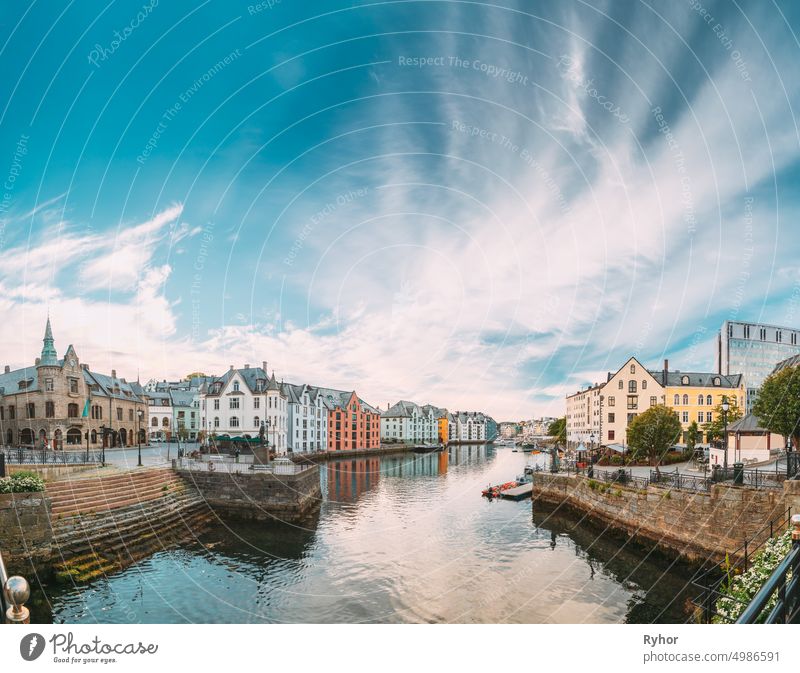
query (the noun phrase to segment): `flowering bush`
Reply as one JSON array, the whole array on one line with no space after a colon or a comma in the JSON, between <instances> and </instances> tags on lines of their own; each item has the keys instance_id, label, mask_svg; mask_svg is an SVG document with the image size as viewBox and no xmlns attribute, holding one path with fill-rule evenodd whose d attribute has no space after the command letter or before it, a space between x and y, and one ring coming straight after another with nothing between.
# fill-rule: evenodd
<instances>
[{"instance_id":1,"label":"flowering bush","mask_svg":"<svg viewBox=\"0 0 800 673\"><path fill-rule=\"evenodd\" d=\"M13 474L9 477L5 478L0 478L0 494L16 493L37 492L43 491L45 487L43 479L34 473L25 471Z\"/></svg>"},{"instance_id":2,"label":"flowering bush","mask_svg":"<svg viewBox=\"0 0 800 673\"><path fill-rule=\"evenodd\" d=\"M727 579L720 588L720 592L725 595L717 600L716 609L718 616L713 619L715 623L727 623L735 621L791 549L791 531L786 531L782 536L768 540L760 551L753 556L752 563L747 571L733 576L729 575ZM767 606L767 614L777 601L777 593L772 596Z\"/></svg>"}]
</instances>

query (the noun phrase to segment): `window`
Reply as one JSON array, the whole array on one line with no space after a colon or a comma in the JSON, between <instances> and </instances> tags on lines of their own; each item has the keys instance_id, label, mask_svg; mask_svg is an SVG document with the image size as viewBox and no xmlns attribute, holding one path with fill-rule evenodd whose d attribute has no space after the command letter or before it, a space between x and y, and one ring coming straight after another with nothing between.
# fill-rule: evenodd
<instances>
[{"instance_id":1,"label":"window","mask_svg":"<svg viewBox=\"0 0 800 673\"><path fill-rule=\"evenodd\" d=\"M776 330L776 342L781 343L782 341L782 334L780 330Z\"/></svg>"},{"instance_id":2,"label":"window","mask_svg":"<svg viewBox=\"0 0 800 673\"><path fill-rule=\"evenodd\" d=\"M635 366L636 365L632 364L630 366L630 372L631 374L635 374L636 373Z\"/></svg>"},{"instance_id":3,"label":"window","mask_svg":"<svg viewBox=\"0 0 800 673\"><path fill-rule=\"evenodd\" d=\"M261 398L258 397L254 398L253 403L254 408L256 409L260 408L260 399Z\"/></svg>"},{"instance_id":4,"label":"window","mask_svg":"<svg viewBox=\"0 0 800 673\"><path fill-rule=\"evenodd\" d=\"M712 412L706 412L706 422L709 423L713 422L713 419Z\"/></svg>"},{"instance_id":5,"label":"window","mask_svg":"<svg viewBox=\"0 0 800 673\"><path fill-rule=\"evenodd\" d=\"M260 420L259 416L255 416L254 419L254 427L259 428L260 428Z\"/></svg>"},{"instance_id":6,"label":"window","mask_svg":"<svg viewBox=\"0 0 800 673\"><path fill-rule=\"evenodd\" d=\"M749 339L750 337L750 327L749 325L745 325L744 328L744 338Z\"/></svg>"},{"instance_id":7,"label":"window","mask_svg":"<svg viewBox=\"0 0 800 673\"><path fill-rule=\"evenodd\" d=\"M650 399L650 406L656 406L657 404L657 397L655 396L651 396Z\"/></svg>"},{"instance_id":8,"label":"window","mask_svg":"<svg viewBox=\"0 0 800 673\"><path fill-rule=\"evenodd\" d=\"M230 419L230 427L239 427L239 421L238 417L234 416L233 415Z\"/></svg>"},{"instance_id":9,"label":"window","mask_svg":"<svg viewBox=\"0 0 800 673\"><path fill-rule=\"evenodd\" d=\"M635 413L628 413L627 416L627 423L629 424L636 418L637 414Z\"/></svg>"},{"instance_id":10,"label":"window","mask_svg":"<svg viewBox=\"0 0 800 673\"><path fill-rule=\"evenodd\" d=\"M608 416L608 422L610 423L614 423L615 421L615 413L609 413Z\"/></svg>"},{"instance_id":11,"label":"window","mask_svg":"<svg viewBox=\"0 0 800 673\"><path fill-rule=\"evenodd\" d=\"M631 393L636 393L637 391L637 382L634 380L630 380L628 383L628 392Z\"/></svg>"},{"instance_id":12,"label":"window","mask_svg":"<svg viewBox=\"0 0 800 673\"><path fill-rule=\"evenodd\" d=\"M708 406L712 406L713 404L713 399L711 395L708 395L707 398L707 404Z\"/></svg>"},{"instance_id":13,"label":"window","mask_svg":"<svg viewBox=\"0 0 800 673\"><path fill-rule=\"evenodd\" d=\"M54 388L54 380L51 378L46 378L45 381L45 391L48 392L53 392Z\"/></svg>"},{"instance_id":14,"label":"window","mask_svg":"<svg viewBox=\"0 0 800 673\"><path fill-rule=\"evenodd\" d=\"M134 419L134 411L133 409L129 409L129 421L133 421Z\"/></svg>"},{"instance_id":15,"label":"window","mask_svg":"<svg viewBox=\"0 0 800 673\"><path fill-rule=\"evenodd\" d=\"M117 419L118 421L122 421L123 419L123 411L122 407L117 407Z\"/></svg>"},{"instance_id":16,"label":"window","mask_svg":"<svg viewBox=\"0 0 800 673\"><path fill-rule=\"evenodd\" d=\"M219 399L214 399L214 404L213 406L214 410L218 410L220 408L219 403L220 402Z\"/></svg>"},{"instance_id":17,"label":"window","mask_svg":"<svg viewBox=\"0 0 800 673\"><path fill-rule=\"evenodd\" d=\"M239 409L239 398L237 397L233 397L229 399L229 408L232 409Z\"/></svg>"},{"instance_id":18,"label":"window","mask_svg":"<svg viewBox=\"0 0 800 673\"><path fill-rule=\"evenodd\" d=\"M688 385L690 381L688 376L685 376L685 375L681 377L681 384L684 385Z\"/></svg>"},{"instance_id":19,"label":"window","mask_svg":"<svg viewBox=\"0 0 800 673\"><path fill-rule=\"evenodd\" d=\"M675 394L673 400L673 404L674 406L678 406L680 403L680 396L677 394Z\"/></svg>"},{"instance_id":20,"label":"window","mask_svg":"<svg viewBox=\"0 0 800 673\"><path fill-rule=\"evenodd\" d=\"M621 390L622 390L624 386L624 382L623 380L619 380L618 384L618 388Z\"/></svg>"},{"instance_id":21,"label":"window","mask_svg":"<svg viewBox=\"0 0 800 673\"><path fill-rule=\"evenodd\" d=\"M688 423L689 421L689 412L687 411L683 411L682 414L682 422L684 423Z\"/></svg>"},{"instance_id":22,"label":"window","mask_svg":"<svg viewBox=\"0 0 800 673\"><path fill-rule=\"evenodd\" d=\"M154 427L158 427L158 419L155 417L153 417L151 421L151 426Z\"/></svg>"},{"instance_id":23,"label":"window","mask_svg":"<svg viewBox=\"0 0 800 673\"><path fill-rule=\"evenodd\" d=\"M704 403L704 397L701 393L698 397L698 405L703 405Z\"/></svg>"},{"instance_id":24,"label":"window","mask_svg":"<svg viewBox=\"0 0 800 673\"><path fill-rule=\"evenodd\" d=\"M641 384L641 388L642 390L646 390L647 388L647 381L645 380L643 380Z\"/></svg>"},{"instance_id":25,"label":"window","mask_svg":"<svg viewBox=\"0 0 800 673\"><path fill-rule=\"evenodd\" d=\"M220 426L220 422L219 417L215 417L214 420L214 427L217 428Z\"/></svg>"},{"instance_id":26,"label":"window","mask_svg":"<svg viewBox=\"0 0 800 673\"><path fill-rule=\"evenodd\" d=\"M700 411L697 414L697 416L698 422L702 423L704 419L704 412Z\"/></svg>"},{"instance_id":27,"label":"window","mask_svg":"<svg viewBox=\"0 0 800 673\"><path fill-rule=\"evenodd\" d=\"M764 328L760 328L759 332L759 336L761 341L765 341L766 339L766 329Z\"/></svg>"},{"instance_id":28,"label":"window","mask_svg":"<svg viewBox=\"0 0 800 673\"><path fill-rule=\"evenodd\" d=\"M608 406L611 407L615 406L615 398L614 396L610 396L608 399Z\"/></svg>"},{"instance_id":29,"label":"window","mask_svg":"<svg viewBox=\"0 0 800 673\"><path fill-rule=\"evenodd\" d=\"M166 417L165 416L162 420L162 425L164 428L168 428L169 426L169 419Z\"/></svg>"},{"instance_id":30,"label":"window","mask_svg":"<svg viewBox=\"0 0 800 673\"><path fill-rule=\"evenodd\" d=\"M687 394L684 394L682 400L683 405L686 406L689 404L689 399Z\"/></svg>"},{"instance_id":31,"label":"window","mask_svg":"<svg viewBox=\"0 0 800 673\"><path fill-rule=\"evenodd\" d=\"M45 418L55 418L55 406L53 401L46 401L45 404Z\"/></svg>"},{"instance_id":32,"label":"window","mask_svg":"<svg viewBox=\"0 0 800 673\"><path fill-rule=\"evenodd\" d=\"M720 386L721 384L721 380L719 377L715 377L713 380L713 385L716 386Z\"/></svg>"},{"instance_id":33,"label":"window","mask_svg":"<svg viewBox=\"0 0 800 673\"><path fill-rule=\"evenodd\" d=\"M78 380L74 378L69 378L69 392L73 394L77 394L78 392Z\"/></svg>"},{"instance_id":34,"label":"window","mask_svg":"<svg viewBox=\"0 0 800 673\"><path fill-rule=\"evenodd\" d=\"M35 404L33 403L29 403L26 405L27 417L30 419L35 418Z\"/></svg>"},{"instance_id":35,"label":"window","mask_svg":"<svg viewBox=\"0 0 800 673\"><path fill-rule=\"evenodd\" d=\"M240 388L239 387L239 383L238 381L234 381L233 386L233 391L238 392Z\"/></svg>"},{"instance_id":36,"label":"window","mask_svg":"<svg viewBox=\"0 0 800 673\"><path fill-rule=\"evenodd\" d=\"M638 396L633 395L635 396L628 396L627 399L627 408L630 409L637 409L638 405Z\"/></svg>"},{"instance_id":37,"label":"window","mask_svg":"<svg viewBox=\"0 0 800 673\"><path fill-rule=\"evenodd\" d=\"M615 431L613 430L609 430L608 433L608 439L609 441L613 441L615 438Z\"/></svg>"},{"instance_id":38,"label":"window","mask_svg":"<svg viewBox=\"0 0 800 673\"><path fill-rule=\"evenodd\" d=\"M13 405L9 405L9 417L10 421L15 419L15 406Z\"/></svg>"}]
</instances>

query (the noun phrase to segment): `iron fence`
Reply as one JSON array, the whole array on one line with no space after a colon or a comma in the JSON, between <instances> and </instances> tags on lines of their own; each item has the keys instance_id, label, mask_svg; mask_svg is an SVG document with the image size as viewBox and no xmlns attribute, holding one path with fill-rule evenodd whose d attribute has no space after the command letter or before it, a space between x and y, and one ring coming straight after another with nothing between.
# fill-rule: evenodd
<instances>
[{"instance_id":1,"label":"iron fence","mask_svg":"<svg viewBox=\"0 0 800 673\"><path fill-rule=\"evenodd\" d=\"M676 489L708 492L709 491L712 480L706 477L680 473L677 469L673 472L665 472L653 470L650 471L649 480L650 484L657 486L663 486Z\"/></svg>"},{"instance_id":2,"label":"iron fence","mask_svg":"<svg viewBox=\"0 0 800 673\"><path fill-rule=\"evenodd\" d=\"M27 465L39 465L46 464L61 465L88 464L103 463L103 451L57 451L41 449L28 449L20 448L10 449L6 448L0 450L6 464Z\"/></svg>"},{"instance_id":3,"label":"iron fence","mask_svg":"<svg viewBox=\"0 0 800 673\"><path fill-rule=\"evenodd\" d=\"M619 469L610 471L593 468L593 478L608 483L628 486L638 489L647 489L650 480L646 477L634 476L630 470Z\"/></svg>"},{"instance_id":4,"label":"iron fence","mask_svg":"<svg viewBox=\"0 0 800 673\"><path fill-rule=\"evenodd\" d=\"M233 460L220 460L200 459L183 457L172 460L174 469L196 472L218 472L232 474L253 474L266 472L278 475L290 475L297 474L316 467L314 464L295 463L291 461L274 461L268 464L249 462L237 462Z\"/></svg>"}]
</instances>

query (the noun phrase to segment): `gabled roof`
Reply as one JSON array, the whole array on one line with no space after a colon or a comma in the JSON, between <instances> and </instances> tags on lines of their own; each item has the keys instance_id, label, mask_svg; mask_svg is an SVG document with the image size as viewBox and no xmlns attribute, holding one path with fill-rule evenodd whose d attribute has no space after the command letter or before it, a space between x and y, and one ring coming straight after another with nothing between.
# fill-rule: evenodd
<instances>
[{"instance_id":1,"label":"gabled roof","mask_svg":"<svg viewBox=\"0 0 800 673\"><path fill-rule=\"evenodd\" d=\"M38 379L36 367L27 367L0 374L0 395L10 395L22 392L28 392L38 390ZM29 381L28 386L21 390L18 384L22 381Z\"/></svg>"},{"instance_id":2,"label":"gabled roof","mask_svg":"<svg viewBox=\"0 0 800 673\"><path fill-rule=\"evenodd\" d=\"M786 368L793 367L800 365L800 354L789 357L777 363L774 368L772 372L773 374L778 372Z\"/></svg>"},{"instance_id":3,"label":"gabled roof","mask_svg":"<svg viewBox=\"0 0 800 673\"><path fill-rule=\"evenodd\" d=\"M761 426L759 419L753 414L746 414L746 415L729 425L728 428L728 433L745 432L761 433L765 434L769 432L769 430Z\"/></svg>"},{"instance_id":4,"label":"gabled roof","mask_svg":"<svg viewBox=\"0 0 800 673\"><path fill-rule=\"evenodd\" d=\"M658 385L663 385L660 377L656 378L651 371L646 368L635 356L631 356L615 373L608 372L606 384L610 381L625 368L630 366L631 362L635 362L641 370L648 374Z\"/></svg>"},{"instance_id":5,"label":"gabled roof","mask_svg":"<svg viewBox=\"0 0 800 673\"><path fill-rule=\"evenodd\" d=\"M742 374L737 374L725 375L716 373L698 372L668 371L665 382L664 371L650 370L650 374L660 382L663 386L688 386L716 388L737 388L741 386ZM683 383L683 378L689 376L689 384ZM720 385L714 385L714 379L720 379Z\"/></svg>"}]
</instances>

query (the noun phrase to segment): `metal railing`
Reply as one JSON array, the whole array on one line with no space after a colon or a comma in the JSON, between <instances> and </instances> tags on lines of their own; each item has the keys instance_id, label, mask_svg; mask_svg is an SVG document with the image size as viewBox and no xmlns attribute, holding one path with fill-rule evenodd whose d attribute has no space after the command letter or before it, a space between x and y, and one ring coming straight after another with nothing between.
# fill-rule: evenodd
<instances>
[{"instance_id":1,"label":"metal railing","mask_svg":"<svg viewBox=\"0 0 800 673\"><path fill-rule=\"evenodd\" d=\"M646 489L649 484L648 478L644 477L634 476L630 470L619 469L610 471L599 469L595 467L592 471L593 475L592 478L602 482L627 486L638 489Z\"/></svg>"},{"instance_id":2,"label":"metal railing","mask_svg":"<svg viewBox=\"0 0 800 673\"><path fill-rule=\"evenodd\" d=\"M680 473L677 469L673 472L666 472L651 470L649 476L649 483L655 486L663 486L676 489L683 490L701 491L705 492L709 491L712 481L710 478Z\"/></svg>"},{"instance_id":3,"label":"metal railing","mask_svg":"<svg viewBox=\"0 0 800 673\"><path fill-rule=\"evenodd\" d=\"M25 605L30 596L30 588L27 581L22 576L15 576L9 577L0 551L0 608L2 608L2 615L0 619L4 619L7 624L29 624L31 615Z\"/></svg>"},{"instance_id":4,"label":"metal railing","mask_svg":"<svg viewBox=\"0 0 800 673\"><path fill-rule=\"evenodd\" d=\"M295 463L289 460L283 461L273 461L268 464L229 460L200 459L183 457L172 460L174 469L196 472L219 472L231 474L250 474L266 472L278 475L288 475L297 474L316 467L314 464L300 463Z\"/></svg>"},{"instance_id":5,"label":"metal railing","mask_svg":"<svg viewBox=\"0 0 800 673\"><path fill-rule=\"evenodd\" d=\"M743 541L742 545L732 551L726 551L725 556L726 562L722 565L706 566L697 571L690 582L700 592L692 601L702 616L701 622L711 623L714 618L723 619L716 609L717 601L722 598L733 603L739 603L744 609L745 603L731 596L723 591L723 585L737 575L747 571L750 567L752 557L770 540L783 534L793 521L792 508L788 508L771 519L751 536Z\"/></svg>"},{"instance_id":6,"label":"metal railing","mask_svg":"<svg viewBox=\"0 0 800 673\"><path fill-rule=\"evenodd\" d=\"M781 623L800 624L800 515L795 515L792 519L793 529L791 550L777 567L741 614L735 623L742 624L766 623L770 624Z\"/></svg>"},{"instance_id":7,"label":"metal railing","mask_svg":"<svg viewBox=\"0 0 800 673\"><path fill-rule=\"evenodd\" d=\"M56 451L41 449L6 448L0 450L7 465L14 464L20 465L29 464L51 464L55 465L62 464L87 464L102 463L103 451Z\"/></svg>"}]
</instances>

